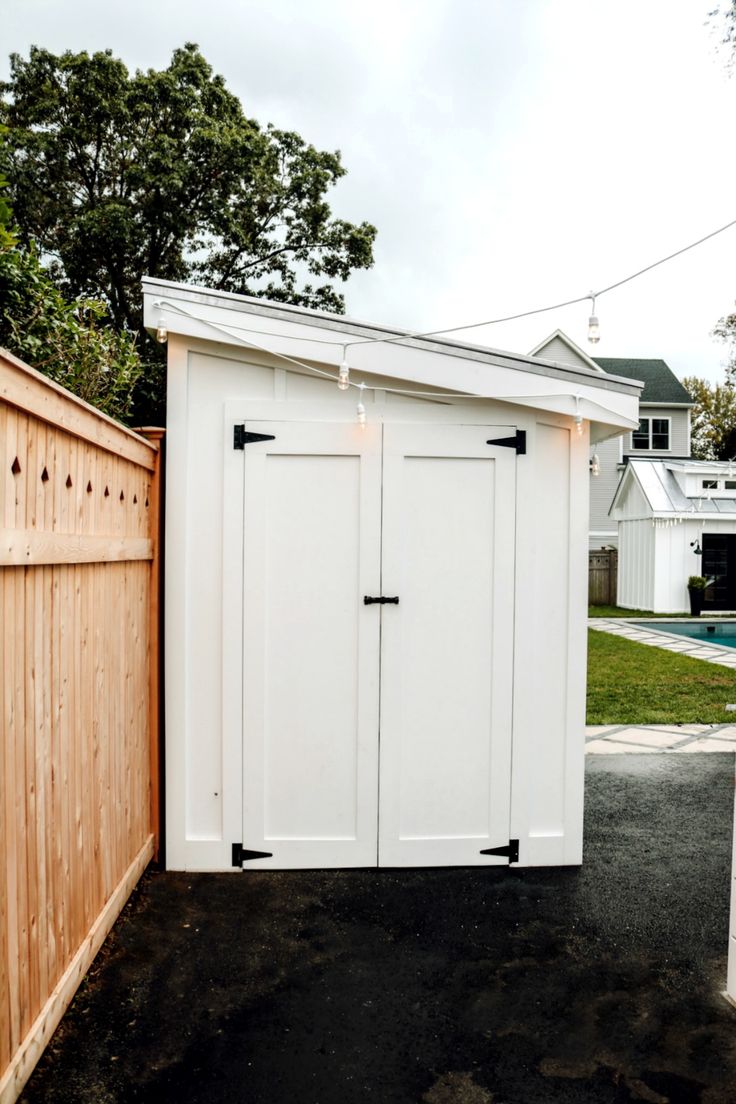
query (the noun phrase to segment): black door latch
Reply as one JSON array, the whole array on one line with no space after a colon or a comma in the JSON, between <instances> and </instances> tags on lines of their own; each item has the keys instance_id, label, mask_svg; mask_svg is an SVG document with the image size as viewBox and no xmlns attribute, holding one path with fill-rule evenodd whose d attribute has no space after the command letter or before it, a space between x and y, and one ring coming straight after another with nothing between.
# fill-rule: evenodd
<instances>
[{"instance_id":1,"label":"black door latch","mask_svg":"<svg viewBox=\"0 0 736 1104\"><path fill-rule=\"evenodd\" d=\"M381 604L399 604L399 596L390 597L378 596L375 597L366 595L364 598L364 605Z\"/></svg>"}]
</instances>

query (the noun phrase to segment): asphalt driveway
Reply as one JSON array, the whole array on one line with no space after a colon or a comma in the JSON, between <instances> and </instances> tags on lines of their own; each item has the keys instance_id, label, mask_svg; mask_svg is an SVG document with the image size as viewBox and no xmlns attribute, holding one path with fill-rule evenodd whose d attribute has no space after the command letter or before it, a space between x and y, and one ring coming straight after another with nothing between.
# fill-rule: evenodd
<instances>
[{"instance_id":1,"label":"asphalt driveway","mask_svg":"<svg viewBox=\"0 0 736 1104\"><path fill-rule=\"evenodd\" d=\"M655 755L590 756L587 761L586 861L582 869L354 871L210 875L148 874L124 912L21 1098L27 1104L206 1104L348 1104L372 1100L386 1104L625 1104L731 1104L736 1098L736 1011L721 995L725 981L734 764L731 754Z\"/></svg>"}]
</instances>

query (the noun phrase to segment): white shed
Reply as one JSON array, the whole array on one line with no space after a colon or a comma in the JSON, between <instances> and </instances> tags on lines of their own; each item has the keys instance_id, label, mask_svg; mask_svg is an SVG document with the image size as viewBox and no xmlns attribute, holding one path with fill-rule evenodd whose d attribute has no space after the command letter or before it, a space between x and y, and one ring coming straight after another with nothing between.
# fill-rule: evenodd
<instances>
[{"instance_id":1,"label":"white shed","mask_svg":"<svg viewBox=\"0 0 736 1104\"><path fill-rule=\"evenodd\" d=\"M611 514L619 526L618 603L621 607L662 613L689 611L687 582L690 575L702 575L711 580L704 597L703 611L736 611L736 466L727 462L680 460L629 459L611 506Z\"/></svg>"},{"instance_id":2,"label":"white shed","mask_svg":"<svg viewBox=\"0 0 736 1104\"><path fill-rule=\"evenodd\" d=\"M416 337L334 315L148 279L144 284L146 326L168 334L168 401L166 523L166 849L168 868L206 870L307 867L578 864L582 853L589 442L637 426L637 386L625 379L433 337ZM335 386L342 361L349 365L349 389Z\"/></svg>"}]
</instances>

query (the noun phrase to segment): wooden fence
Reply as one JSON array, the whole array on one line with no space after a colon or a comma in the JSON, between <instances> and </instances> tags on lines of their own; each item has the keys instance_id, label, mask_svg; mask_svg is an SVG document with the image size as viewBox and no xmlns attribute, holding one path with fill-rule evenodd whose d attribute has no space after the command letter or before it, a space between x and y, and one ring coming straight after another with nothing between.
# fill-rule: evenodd
<instances>
[{"instance_id":1,"label":"wooden fence","mask_svg":"<svg viewBox=\"0 0 736 1104\"><path fill-rule=\"evenodd\" d=\"M0 1104L15 1101L111 926L156 849L158 825L158 759L159 447L161 431L150 431L150 441L123 428L11 356L0 351L0 701L3 710L0 761Z\"/></svg>"},{"instance_id":2,"label":"wooden fence","mask_svg":"<svg viewBox=\"0 0 736 1104\"><path fill-rule=\"evenodd\" d=\"M589 606L608 605L615 606L617 599L617 569L618 551L614 549L601 549L596 551L589 551Z\"/></svg>"}]
</instances>

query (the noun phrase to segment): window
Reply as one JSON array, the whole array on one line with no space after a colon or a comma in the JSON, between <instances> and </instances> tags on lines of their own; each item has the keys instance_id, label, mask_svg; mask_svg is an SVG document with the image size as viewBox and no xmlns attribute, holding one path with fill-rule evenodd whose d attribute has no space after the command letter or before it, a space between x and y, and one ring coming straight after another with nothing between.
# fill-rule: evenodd
<instances>
[{"instance_id":1,"label":"window","mask_svg":"<svg viewBox=\"0 0 736 1104\"><path fill-rule=\"evenodd\" d=\"M718 481L711 479L703 479L702 482L702 489L707 490L713 490L718 489Z\"/></svg>"},{"instance_id":2,"label":"window","mask_svg":"<svg viewBox=\"0 0 736 1104\"><path fill-rule=\"evenodd\" d=\"M726 480L724 485L726 490L736 490L736 480Z\"/></svg>"},{"instance_id":3,"label":"window","mask_svg":"<svg viewBox=\"0 0 736 1104\"><path fill-rule=\"evenodd\" d=\"M641 418L639 424L639 429L632 432L632 448L636 450L670 450L670 418Z\"/></svg>"}]
</instances>

